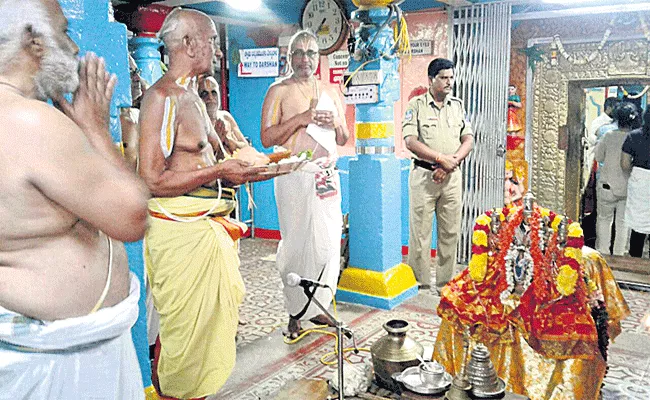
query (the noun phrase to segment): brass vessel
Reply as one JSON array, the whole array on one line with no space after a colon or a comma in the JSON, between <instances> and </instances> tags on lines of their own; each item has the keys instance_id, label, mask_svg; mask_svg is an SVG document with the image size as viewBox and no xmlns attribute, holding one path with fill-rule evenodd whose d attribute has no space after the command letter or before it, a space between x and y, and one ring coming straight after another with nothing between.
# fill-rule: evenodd
<instances>
[{"instance_id":1,"label":"brass vessel","mask_svg":"<svg viewBox=\"0 0 650 400\"><path fill-rule=\"evenodd\" d=\"M424 348L420 344L406 335L406 332L410 329L408 322L404 320L394 319L386 322L382 327L387 331L387 335L381 338L371 346L371 351L373 366L378 383L386 387L390 387L394 386L391 375L395 373L400 373L409 367L419 365L418 356L422 356Z\"/></svg>"},{"instance_id":2,"label":"brass vessel","mask_svg":"<svg viewBox=\"0 0 650 400\"><path fill-rule=\"evenodd\" d=\"M495 398L502 395L505 390L505 383L498 377L494 366L490 358L490 353L487 347L482 344L478 344L471 352L471 358L467 366L467 374L472 387L471 390L474 398Z\"/></svg>"},{"instance_id":3,"label":"brass vessel","mask_svg":"<svg viewBox=\"0 0 650 400\"><path fill-rule=\"evenodd\" d=\"M473 388L479 390L486 392L492 392L497 391L499 385L497 373L490 359L490 354L488 349L483 344L479 344L471 351L471 358L467 367L468 376Z\"/></svg>"},{"instance_id":4,"label":"brass vessel","mask_svg":"<svg viewBox=\"0 0 650 400\"><path fill-rule=\"evenodd\" d=\"M457 375L453 378L451 387L444 397L444 400L471 400L470 393L472 386L467 376L467 361L470 337L469 330L466 326L463 331L463 352L461 369Z\"/></svg>"}]
</instances>

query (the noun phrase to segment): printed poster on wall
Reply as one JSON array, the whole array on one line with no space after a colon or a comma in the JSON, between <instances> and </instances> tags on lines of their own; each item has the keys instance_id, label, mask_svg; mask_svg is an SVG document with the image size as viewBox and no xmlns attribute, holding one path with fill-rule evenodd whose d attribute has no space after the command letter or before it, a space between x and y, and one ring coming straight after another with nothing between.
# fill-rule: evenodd
<instances>
[{"instance_id":1,"label":"printed poster on wall","mask_svg":"<svg viewBox=\"0 0 650 400\"><path fill-rule=\"evenodd\" d=\"M350 56L347 50L341 51L336 51L328 55L329 71L329 79L330 83L334 84L338 84L342 83L343 73L347 70Z\"/></svg>"},{"instance_id":2,"label":"printed poster on wall","mask_svg":"<svg viewBox=\"0 0 650 400\"><path fill-rule=\"evenodd\" d=\"M279 48L275 47L270 48L263 48L243 49L239 50L240 54L240 62L238 70L238 77L277 77L279 74Z\"/></svg>"}]
</instances>

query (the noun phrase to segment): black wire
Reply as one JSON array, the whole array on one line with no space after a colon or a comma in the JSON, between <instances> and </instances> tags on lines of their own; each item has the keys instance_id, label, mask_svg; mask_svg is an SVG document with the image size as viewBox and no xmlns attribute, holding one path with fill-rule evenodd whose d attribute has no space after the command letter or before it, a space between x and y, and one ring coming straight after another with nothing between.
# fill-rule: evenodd
<instances>
[{"instance_id":1,"label":"black wire","mask_svg":"<svg viewBox=\"0 0 650 400\"><path fill-rule=\"evenodd\" d=\"M390 11L387 18L376 32L373 38L370 43L366 46L366 50L367 49L371 48L374 43L379 35L379 34L388 24L393 14L393 7L392 5L388 7Z\"/></svg>"}]
</instances>

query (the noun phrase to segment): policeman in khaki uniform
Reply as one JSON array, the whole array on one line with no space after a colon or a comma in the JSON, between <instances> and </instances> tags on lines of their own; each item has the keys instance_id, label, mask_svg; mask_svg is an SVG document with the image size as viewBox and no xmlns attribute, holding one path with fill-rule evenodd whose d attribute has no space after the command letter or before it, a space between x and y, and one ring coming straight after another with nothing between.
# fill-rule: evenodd
<instances>
[{"instance_id":1,"label":"policeman in khaki uniform","mask_svg":"<svg viewBox=\"0 0 650 400\"><path fill-rule=\"evenodd\" d=\"M458 166L473 148L473 133L470 123L466 120L462 101L451 95L454 79L454 63L448 59L437 58L428 65L429 91L425 94L413 98L409 103L403 121L403 136L407 147L415 156L409 178L410 202L410 230L408 263L412 268L421 288L431 287L430 254L433 213L437 215L437 232L438 242L437 251L438 267L436 275L436 286L438 294L444 285L451 279L456 261L456 249L460 230L461 210L462 177Z\"/></svg>"}]
</instances>

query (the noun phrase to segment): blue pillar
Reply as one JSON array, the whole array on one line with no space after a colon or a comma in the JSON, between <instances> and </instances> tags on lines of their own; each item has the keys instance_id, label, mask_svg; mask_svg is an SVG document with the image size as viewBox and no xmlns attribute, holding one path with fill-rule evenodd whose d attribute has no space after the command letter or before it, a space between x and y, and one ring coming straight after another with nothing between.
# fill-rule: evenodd
<instances>
[{"instance_id":1,"label":"blue pillar","mask_svg":"<svg viewBox=\"0 0 650 400\"><path fill-rule=\"evenodd\" d=\"M129 40L129 47L132 55L141 72L140 76L148 82L151 85L162 77L161 60L161 54L159 50L161 43L159 39L155 37L143 36L136 36Z\"/></svg>"},{"instance_id":2,"label":"blue pillar","mask_svg":"<svg viewBox=\"0 0 650 400\"><path fill-rule=\"evenodd\" d=\"M155 37L136 36L129 40L129 48L132 55L141 72L140 76L152 85L162 77L162 71L160 59L161 55L159 49L161 44L159 40ZM144 337L136 342L138 349L142 349L143 354L140 356L141 368L143 368L143 379L147 377L144 383L149 393L153 392L151 385L151 368L149 356L149 346L147 332L146 303L146 295L145 291L144 280L142 280L142 286L140 304L140 317L137 324L143 323L144 329ZM143 246L143 240L125 244L130 266L133 269L144 271ZM146 363L144 359L145 354L143 349L146 349ZM148 368L145 373L144 368Z\"/></svg>"},{"instance_id":3,"label":"blue pillar","mask_svg":"<svg viewBox=\"0 0 650 400\"><path fill-rule=\"evenodd\" d=\"M402 263L401 218L401 164L394 154L394 103L400 98L399 75L398 68L399 60L395 55L393 33L390 23L383 24L391 15L388 7L373 7L355 11L351 17L361 23L355 33L358 58L352 57L348 69L353 72L360 68L364 71L376 71L380 77L378 87L378 102L371 104L357 104L356 109L355 135L357 140L357 158L350 161L350 232L350 267L343 271L337 291L337 300L361 304L386 309L391 309L417 294L417 283L410 267ZM363 66L368 60L374 60Z\"/></svg>"},{"instance_id":4,"label":"blue pillar","mask_svg":"<svg viewBox=\"0 0 650 400\"><path fill-rule=\"evenodd\" d=\"M89 51L94 52L105 59L108 71L117 75L118 81L111 104L110 117L110 128L113 139L116 143L121 142L121 128L119 118L119 108L131 106L130 78L127 54L127 29L122 23L111 22L109 0L59 0L64 13L68 19L70 35L80 48L80 56ZM141 287L140 312L138 320L132 329L132 334L140 364L143 380L145 387L151 386L151 369L149 359L146 328L146 310L144 301L145 297L144 292L145 287L143 278L144 272L142 261L136 262L129 256L129 265L131 270L139 278Z\"/></svg>"}]
</instances>

